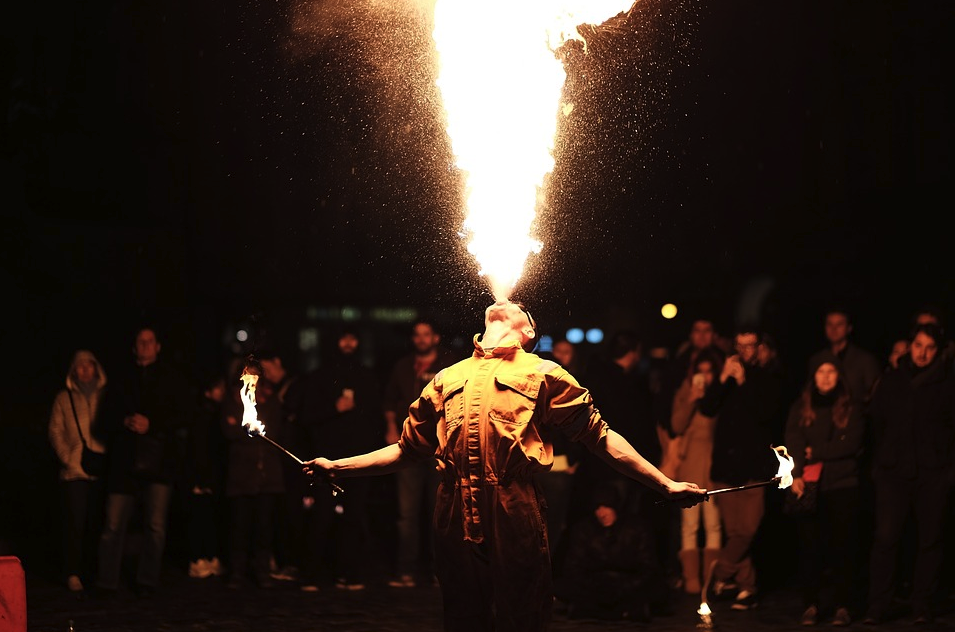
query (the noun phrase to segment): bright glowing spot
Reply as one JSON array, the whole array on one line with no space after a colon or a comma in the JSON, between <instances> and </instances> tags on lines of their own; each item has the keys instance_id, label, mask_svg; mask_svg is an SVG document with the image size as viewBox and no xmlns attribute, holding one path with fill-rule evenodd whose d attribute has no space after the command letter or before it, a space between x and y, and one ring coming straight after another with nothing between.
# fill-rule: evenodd
<instances>
[{"instance_id":1,"label":"bright glowing spot","mask_svg":"<svg viewBox=\"0 0 955 632\"><path fill-rule=\"evenodd\" d=\"M239 342L243 342L247 341L249 336L247 330L241 329L236 332L236 338Z\"/></svg>"},{"instance_id":2,"label":"bright glowing spot","mask_svg":"<svg viewBox=\"0 0 955 632\"><path fill-rule=\"evenodd\" d=\"M537 207L542 203L545 179L554 167L553 151L562 91L566 77L563 65L554 52L569 39L582 39L576 27L586 24L599 24L633 6L633 0L490 0L478 4L450 0L437 0L434 11L434 39L440 62L437 84L442 94L446 123L456 164L466 179L466 217L463 228L469 250L479 265L479 273L487 279L496 300L506 300L522 274L529 254L541 252L542 243L532 236ZM573 107L564 107L564 116L571 114Z\"/></svg>"},{"instance_id":3,"label":"bright glowing spot","mask_svg":"<svg viewBox=\"0 0 955 632\"><path fill-rule=\"evenodd\" d=\"M779 462L779 467L776 476L779 480L778 488L781 489L787 488L793 484L793 478L791 474L794 467L794 462L792 457L788 453L788 449L784 446L772 447L776 457Z\"/></svg>"},{"instance_id":4,"label":"bright glowing spot","mask_svg":"<svg viewBox=\"0 0 955 632\"><path fill-rule=\"evenodd\" d=\"M697 611L699 615L710 615L711 611L707 603L703 601Z\"/></svg>"},{"instance_id":5,"label":"bright glowing spot","mask_svg":"<svg viewBox=\"0 0 955 632\"><path fill-rule=\"evenodd\" d=\"M598 328L590 328L586 333L586 340L590 343L594 344L598 344L604 340L604 334L602 330Z\"/></svg>"},{"instance_id":6,"label":"bright glowing spot","mask_svg":"<svg viewBox=\"0 0 955 632\"><path fill-rule=\"evenodd\" d=\"M678 311L677 307L671 303L665 303L661 308L661 314L664 318L668 320L673 318L677 315Z\"/></svg>"},{"instance_id":7,"label":"bright glowing spot","mask_svg":"<svg viewBox=\"0 0 955 632\"><path fill-rule=\"evenodd\" d=\"M258 376L250 373L245 368L240 378L243 384L240 391L240 395L243 405L243 415L242 426L251 434L256 434L265 435L265 425L257 419L257 414L255 402L256 395L255 395Z\"/></svg>"},{"instance_id":8,"label":"bright glowing spot","mask_svg":"<svg viewBox=\"0 0 955 632\"><path fill-rule=\"evenodd\" d=\"M572 328L566 331L565 337L568 341L574 344L578 344L584 340L584 331L580 328Z\"/></svg>"}]
</instances>

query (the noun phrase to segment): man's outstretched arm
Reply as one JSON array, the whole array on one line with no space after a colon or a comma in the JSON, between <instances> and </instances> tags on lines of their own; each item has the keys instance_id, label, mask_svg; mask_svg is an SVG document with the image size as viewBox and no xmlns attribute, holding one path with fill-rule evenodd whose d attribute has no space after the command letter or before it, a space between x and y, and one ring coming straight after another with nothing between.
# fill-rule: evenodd
<instances>
[{"instance_id":1,"label":"man's outstretched arm","mask_svg":"<svg viewBox=\"0 0 955 632\"><path fill-rule=\"evenodd\" d=\"M410 465L414 461L400 450L399 443L394 443L369 453L333 460L321 457L308 461L304 464L304 472L310 476L349 477L371 475L382 475L392 473Z\"/></svg>"},{"instance_id":2,"label":"man's outstretched arm","mask_svg":"<svg viewBox=\"0 0 955 632\"><path fill-rule=\"evenodd\" d=\"M618 472L660 492L669 499L679 501L682 506L689 507L708 499L704 490L694 483L673 481L647 460L620 434L608 428L604 439L598 446L596 453L599 457Z\"/></svg>"}]
</instances>

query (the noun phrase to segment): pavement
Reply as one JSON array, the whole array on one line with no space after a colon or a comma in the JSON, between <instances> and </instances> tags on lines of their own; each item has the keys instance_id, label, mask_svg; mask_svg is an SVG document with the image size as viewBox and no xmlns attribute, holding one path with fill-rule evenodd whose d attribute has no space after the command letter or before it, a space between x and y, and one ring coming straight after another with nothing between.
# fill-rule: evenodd
<instances>
[{"instance_id":1,"label":"pavement","mask_svg":"<svg viewBox=\"0 0 955 632\"><path fill-rule=\"evenodd\" d=\"M302 592L295 582L279 582L273 590L250 586L236 590L227 588L221 578L190 579L184 568L172 563L164 569L161 587L152 595L144 598L124 589L107 599L94 594L78 596L46 574L26 569L28 630L35 632L123 632L270 631L293 632L435 632L442 631L440 589L428 581L411 588L390 588L384 575L370 577L363 591L340 590L330 583L320 585L318 592ZM743 612L731 610L729 601L711 601L713 629L725 632L783 632L808 629L797 623L801 608L798 593L793 587L779 587L761 595L758 608ZM634 630L638 629L688 632L706 629L698 612L699 598L675 592L668 612L655 614L649 622L572 619L558 606L550 632ZM955 630L955 601L949 597L940 607L940 614L932 624L914 626L903 602L896 609L899 617L877 626L867 626L855 621L850 628L874 632L906 630ZM834 629L826 623L814 627L818 629Z\"/></svg>"}]
</instances>

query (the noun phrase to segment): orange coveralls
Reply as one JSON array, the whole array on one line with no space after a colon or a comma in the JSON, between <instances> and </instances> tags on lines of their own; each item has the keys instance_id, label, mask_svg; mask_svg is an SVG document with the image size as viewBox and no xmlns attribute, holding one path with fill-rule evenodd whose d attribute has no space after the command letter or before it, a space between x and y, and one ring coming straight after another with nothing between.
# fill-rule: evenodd
<instances>
[{"instance_id":1,"label":"orange coveralls","mask_svg":"<svg viewBox=\"0 0 955 632\"><path fill-rule=\"evenodd\" d=\"M475 335L473 355L439 372L409 409L398 445L404 454L413 458L436 457L443 477L437 495L433 523L435 568L443 593L445 629L449 631L493 630L497 632L545 630L550 619L553 597L544 501L532 475L549 469L553 462L553 446L543 437L550 426L595 451L608 428L593 405L590 393L559 365L524 351L516 342L485 350Z\"/></svg>"}]
</instances>

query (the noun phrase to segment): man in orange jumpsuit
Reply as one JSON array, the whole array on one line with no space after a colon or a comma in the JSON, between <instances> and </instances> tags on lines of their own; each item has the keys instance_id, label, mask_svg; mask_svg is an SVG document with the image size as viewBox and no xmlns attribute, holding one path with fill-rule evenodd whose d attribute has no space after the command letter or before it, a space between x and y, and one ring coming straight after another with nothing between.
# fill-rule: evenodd
<instances>
[{"instance_id":1,"label":"man in orange jumpsuit","mask_svg":"<svg viewBox=\"0 0 955 632\"><path fill-rule=\"evenodd\" d=\"M530 353L536 341L536 325L522 305L501 300L486 308L485 333L474 337L474 355L439 372L410 407L398 442L367 454L334 460L318 458L306 463L306 473L339 477L389 473L434 455L442 478L437 494L433 528L435 568L442 589L445 631L545 631L550 619L553 600L549 550L545 515L533 475L552 467L553 446L543 438L548 427L556 428L571 440L578 441L622 473L689 507L706 499L705 492L693 483L675 482L662 474L601 418L587 390L557 364Z\"/></svg>"}]
</instances>

